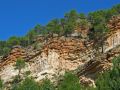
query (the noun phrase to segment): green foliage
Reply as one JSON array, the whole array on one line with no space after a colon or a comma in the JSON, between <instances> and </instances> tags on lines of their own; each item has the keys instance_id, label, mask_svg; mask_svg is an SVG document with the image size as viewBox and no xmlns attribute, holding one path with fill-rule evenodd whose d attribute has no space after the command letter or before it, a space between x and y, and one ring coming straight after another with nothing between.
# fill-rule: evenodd
<instances>
[{"instance_id":1,"label":"green foliage","mask_svg":"<svg viewBox=\"0 0 120 90\"><path fill-rule=\"evenodd\" d=\"M65 14L64 19L65 17L66 22L73 22L73 24L75 24L77 19L78 19L79 16L77 12L75 11L77 10L71 10L70 12Z\"/></svg>"},{"instance_id":2,"label":"green foliage","mask_svg":"<svg viewBox=\"0 0 120 90\"><path fill-rule=\"evenodd\" d=\"M4 89L3 88L3 82L0 78L0 90Z\"/></svg>"},{"instance_id":3,"label":"green foliage","mask_svg":"<svg viewBox=\"0 0 120 90\"><path fill-rule=\"evenodd\" d=\"M106 36L107 33L108 31L108 28L106 27L106 25L103 24L98 24L98 25L94 26L94 39L96 39L99 40L102 39L104 42L105 38L102 37ZM96 38L95 38L96 37ZM103 38L103 39L102 38Z\"/></svg>"},{"instance_id":4,"label":"green foliage","mask_svg":"<svg viewBox=\"0 0 120 90\"><path fill-rule=\"evenodd\" d=\"M11 90L16 90L18 87L20 83L20 78L17 74L13 79L12 83L11 84Z\"/></svg>"},{"instance_id":5,"label":"green foliage","mask_svg":"<svg viewBox=\"0 0 120 90\"><path fill-rule=\"evenodd\" d=\"M77 16L81 19L86 19L86 18L85 14L81 13Z\"/></svg>"},{"instance_id":6,"label":"green foliage","mask_svg":"<svg viewBox=\"0 0 120 90\"><path fill-rule=\"evenodd\" d=\"M27 47L29 45L29 41L28 40L30 39L26 36L22 37L20 37L19 41L20 39L20 45L24 47Z\"/></svg>"},{"instance_id":7,"label":"green foliage","mask_svg":"<svg viewBox=\"0 0 120 90\"><path fill-rule=\"evenodd\" d=\"M27 71L24 73L25 77L29 76L31 73L31 71Z\"/></svg>"},{"instance_id":8,"label":"green foliage","mask_svg":"<svg viewBox=\"0 0 120 90\"><path fill-rule=\"evenodd\" d=\"M66 36L70 35L72 33L75 26L74 25L72 22L70 22L65 25L64 34Z\"/></svg>"},{"instance_id":9,"label":"green foliage","mask_svg":"<svg viewBox=\"0 0 120 90\"><path fill-rule=\"evenodd\" d=\"M9 46L10 47L14 46L15 45L19 45L20 43L19 38L15 36L12 37L10 37L7 42L7 43Z\"/></svg>"},{"instance_id":10,"label":"green foliage","mask_svg":"<svg viewBox=\"0 0 120 90\"><path fill-rule=\"evenodd\" d=\"M96 80L97 89L100 90L120 90L120 57L117 57L119 58L115 58L113 61L113 65L114 63L113 69L101 75L97 81Z\"/></svg>"},{"instance_id":11,"label":"green foliage","mask_svg":"<svg viewBox=\"0 0 120 90\"><path fill-rule=\"evenodd\" d=\"M19 70L25 67L25 62L22 58L18 58L15 65L15 69L18 69Z\"/></svg>"},{"instance_id":12,"label":"green foliage","mask_svg":"<svg viewBox=\"0 0 120 90\"><path fill-rule=\"evenodd\" d=\"M103 46L105 39L106 41L108 31L109 31L107 27L106 28L107 24L106 26L107 22L108 17L106 20L106 15L107 11L105 9L104 11L103 10L97 11L89 14L88 16L88 20L92 23L92 27L91 31L89 35L89 38L94 41L94 49L95 47L96 51L99 51L100 46L102 50L102 54L104 50L103 51Z\"/></svg>"},{"instance_id":13,"label":"green foliage","mask_svg":"<svg viewBox=\"0 0 120 90\"><path fill-rule=\"evenodd\" d=\"M34 81L34 79L30 78L26 78L22 83L17 85L18 86L14 86L12 90L55 90L54 86L51 84L50 80L47 80L47 79L42 82L42 84L40 84Z\"/></svg>"},{"instance_id":14,"label":"green foliage","mask_svg":"<svg viewBox=\"0 0 120 90\"><path fill-rule=\"evenodd\" d=\"M70 12L65 14L64 19L64 35L66 36L70 34L74 31L75 26L77 25L77 21L79 17L79 15L75 10L71 10ZM63 20L62 19L62 21L63 21Z\"/></svg>"},{"instance_id":15,"label":"green foliage","mask_svg":"<svg viewBox=\"0 0 120 90\"><path fill-rule=\"evenodd\" d=\"M87 28L91 27L91 26L90 22L86 19L81 19L78 21L78 25L83 28Z\"/></svg>"},{"instance_id":16,"label":"green foliage","mask_svg":"<svg viewBox=\"0 0 120 90\"><path fill-rule=\"evenodd\" d=\"M9 53L11 49L8 47L2 47L4 48L0 48L0 55L8 55L8 53Z\"/></svg>"},{"instance_id":17,"label":"green foliage","mask_svg":"<svg viewBox=\"0 0 120 90\"><path fill-rule=\"evenodd\" d=\"M42 26L39 24L38 24L34 27L34 31L38 34L40 34L43 29L44 29L43 26Z\"/></svg>"},{"instance_id":18,"label":"green foliage","mask_svg":"<svg viewBox=\"0 0 120 90\"><path fill-rule=\"evenodd\" d=\"M39 84L34 81L34 80L30 78L26 78L22 83L12 89L13 90L40 90Z\"/></svg>"},{"instance_id":19,"label":"green foliage","mask_svg":"<svg viewBox=\"0 0 120 90\"><path fill-rule=\"evenodd\" d=\"M43 46L43 44L41 43L34 43L33 45L34 49L37 49L38 50L42 48Z\"/></svg>"},{"instance_id":20,"label":"green foliage","mask_svg":"<svg viewBox=\"0 0 120 90\"><path fill-rule=\"evenodd\" d=\"M46 27L49 33L52 34L54 33L59 35L61 31L60 20L59 19L55 19L51 21L47 24L47 26Z\"/></svg>"},{"instance_id":21,"label":"green foliage","mask_svg":"<svg viewBox=\"0 0 120 90\"><path fill-rule=\"evenodd\" d=\"M68 73L67 72L64 76L63 81L60 82L58 88L58 90L83 90L81 87L81 86L79 82L79 78L77 78L74 74Z\"/></svg>"},{"instance_id":22,"label":"green foliage","mask_svg":"<svg viewBox=\"0 0 120 90\"><path fill-rule=\"evenodd\" d=\"M101 23L105 23L106 22L105 17L105 11L101 10L99 11L93 12L88 14L88 19L92 24L94 26Z\"/></svg>"},{"instance_id":23,"label":"green foliage","mask_svg":"<svg viewBox=\"0 0 120 90\"><path fill-rule=\"evenodd\" d=\"M46 79L44 80L43 80L42 84L40 86L40 90L55 90L55 88L51 82L50 80Z\"/></svg>"},{"instance_id":24,"label":"green foliage","mask_svg":"<svg viewBox=\"0 0 120 90\"><path fill-rule=\"evenodd\" d=\"M25 68L25 64L26 65L24 60L22 58L18 58L15 65L15 69L17 69L19 71L18 76L19 81L21 78L20 76L21 72L22 69Z\"/></svg>"},{"instance_id":25,"label":"green foliage","mask_svg":"<svg viewBox=\"0 0 120 90\"><path fill-rule=\"evenodd\" d=\"M6 47L4 47L3 50L3 55L7 55L10 51L10 48Z\"/></svg>"},{"instance_id":26,"label":"green foliage","mask_svg":"<svg viewBox=\"0 0 120 90\"><path fill-rule=\"evenodd\" d=\"M33 28L32 30L30 30L27 34L29 46L31 44L33 44L33 41L35 37L37 34Z\"/></svg>"},{"instance_id":27,"label":"green foliage","mask_svg":"<svg viewBox=\"0 0 120 90\"><path fill-rule=\"evenodd\" d=\"M6 48L6 41L0 41L0 55L5 55L5 54L3 49Z\"/></svg>"},{"instance_id":28,"label":"green foliage","mask_svg":"<svg viewBox=\"0 0 120 90\"><path fill-rule=\"evenodd\" d=\"M89 35L89 38L94 41L94 49L95 47L96 51L99 51L100 48L103 50L101 51L103 54L104 48L103 49L104 43L107 38L107 34L109 31L109 30L106 26L106 24L102 23L100 24L95 25Z\"/></svg>"},{"instance_id":29,"label":"green foliage","mask_svg":"<svg viewBox=\"0 0 120 90\"><path fill-rule=\"evenodd\" d=\"M112 10L113 8L115 10L113 14L116 14L114 15L119 14L120 14L120 4L113 6Z\"/></svg>"}]
</instances>

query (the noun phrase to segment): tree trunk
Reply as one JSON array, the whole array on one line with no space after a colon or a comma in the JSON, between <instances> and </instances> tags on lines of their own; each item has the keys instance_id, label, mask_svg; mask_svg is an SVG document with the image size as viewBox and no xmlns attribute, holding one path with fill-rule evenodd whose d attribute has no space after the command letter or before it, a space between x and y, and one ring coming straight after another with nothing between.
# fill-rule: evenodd
<instances>
[{"instance_id":1,"label":"tree trunk","mask_svg":"<svg viewBox=\"0 0 120 90\"><path fill-rule=\"evenodd\" d=\"M18 74L19 81L21 77L20 78L21 70L20 68Z\"/></svg>"}]
</instances>

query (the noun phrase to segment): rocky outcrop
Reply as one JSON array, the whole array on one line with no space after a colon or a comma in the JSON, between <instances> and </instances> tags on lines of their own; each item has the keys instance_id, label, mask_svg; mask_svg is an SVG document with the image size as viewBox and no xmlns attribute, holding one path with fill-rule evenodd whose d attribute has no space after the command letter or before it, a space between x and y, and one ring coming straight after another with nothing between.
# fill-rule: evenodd
<instances>
[{"instance_id":1,"label":"rocky outcrop","mask_svg":"<svg viewBox=\"0 0 120 90\"><path fill-rule=\"evenodd\" d=\"M8 64L12 63L16 62L17 58L23 58L27 55L25 55L25 50L20 46L14 46L12 50L11 51L8 56L6 56L2 57L0 64L0 69L7 65L10 65Z\"/></svg>"},{"instance_id":2,"label":"rocky outcrop","mask_svg":"<svg viewBox=\"0 0 120 90\"><path fill-rule=\"evenodd\" d=\"M106 70L110 68L111 67L111 63L110 63L106 61L92 60L90 61L86 64L85 65L83 69L82 69L80 73L77 74L81 76L82 75L89 76L93 78L96 78L94 77L98 75L97 74Z\"/></svg>"},{"instance_id":3,"label":"rocky outcrop","mask_svg":"<svg viewBox=\"0 0 120 90\"><path fill-rule=\"evenodd\" d=\"M113 48L114 48L119 45L120 45L120 16L113 16L111 20L109 21L107 26L109 29L109 31L107 35L108 38L107 38L104 48L104 52L107 52Z\"/></svg>"},{"instance_id":4,"label":"rocky outcrop","mask_svg":"<svg viewBox=\"0 0 120 90\"><path fill-rule=\"evenodd\" d=\"M43 77L47 76L52 78L53 76L57 76L62 74L66 71L74 70L78 68L78 66L79 66L85 63L86 61L92 59L94 55L93 56L93 51L88 49L93 48L91 47L88 48L87 45L85 48L84 42L78 39L72 38L59 37L61 38L56 37L58 38L53 38L47 43L46 43L41 51L42 53L40 54L36 57L28 61L32 62L30 63L30 67L35 67L30 69L30 71L31 69L34 75L33 76L38 78L36 80L38 81Z\"/></svg>"},{"instance_id":5,"label":"rocky outcrop","mask_svg":"<svg viewBox=\"0 0 120 90\"><path fill-rule=\"evenodd\" d=\"M93 43L85 39L87 36L89 28L83 28L79 30L77 28L77 31L82 33L85 37L83 39L76 37L72 36L70 37L66 37L62 36L62 37L55 36L45 39L46 38L42 36L38 36L35 42L42 46L41 48L37 49L32 45L26 48L23 48L19 46L13 47L12 51L10 52L8 56L3 56L0 62L0 69L1 69L0 73L0 77L6 82L10 81L12 78L18 74L18 71L14 69L14 65L18 57L19 58L23 58L26 62L26 68L22 70L22 74L23 73L27 71L31 71L31 76L35 78L36 81L39 81L47 77L53 81L56 79L54 78L60 75L63 75L65 71L69 71L79 69L77 73L78 77L80 78L80 82L86 86L93 86L95 87L94 81L97 77L98 74L110 69L112 66L111 60L116 56L116 57L120 55L120 47L117 47L119 44L120 43L113 43L115 40L111 33L110 36L108 39L107 40L110 46L107 46L105 53L102 55L96 56L95 58L95 52L96 52L93 48ZM113 21L110 21L110 24L108 24L112 32L114 27L115 31L117 29L116 33L113 33L113 35L118 35L118 33L120 29L118 26L119 26L119 18L116 19L115 20L113 16ZM118 36L116 42L119 41L120 38ZM110 38L112 38L112 42L112 44L110 44L111 39L109 39ZM114 48L114 44L115 46L116 48ZM85 29L84 31L82 30ZM79 68L80 66L80 70Z\"/></svg>"},{"instance_id":6,"label":"rocky outcrop","mask_svg":"<svg viewBox=\"0 0 120 90\"><path fill-rule=\"evenodd\" d=\"M116 16L114 16L109 20L108 25L107 25L110 30L110 33L113 34L113 32L117 32L115 31L120 30L120 15Z\"/></svg>"},{"instance_id":7,"label":"rocky outcrop","mask_svg":"<svg viewBox=\"0 0 120 90\"><path fill-rule=\"evenodd\" d=\"M74 70L78 68L78 66L83 64L87 61L88 61L94 57L94 54L92 48L90 44L85 45L85 43L89 43L84 41L83 41L78 38L71 37L55 37L47 40L49 41L45 43L41 49L34 49L34 47L28 47L27 49L19 47L14 47L11 52L7 57L3 58L3 62L0 63L1 69L0 75L4 81L7 81L18 73L16 72L18 71L14 70L14 65L15 63L17 58L22 57L26 62L27 66L25 70L22 71L30 70L31 72L31 76L32 76L37 79L35 80L38 81L46 77L46 76L50 78L50 79L54 77L54 76L58 76L64 73L65 71ZM7 69L8 67L12 67L8 69ZM12 74L11 75L11 76L8 75ZM7 77L4 77L5 76Z\"/></svg>"},{"instance_id":8,"label":"rocky outcrop","mask_svg":"<svg viewBox=\"0 0 120 90\"><path fill-rule=\"evenodd\" d=\"M91 24L87 19L84 19L82 18L77 20L77 24L75 25L74 32L70 35L76 37L80 37L82 39L88 39L88 35L92 25Z\"/></svg>"},{"instance_id":9,"label":"rocky outcrop","mask_svg":"<svg viewBox=\"0 0 120 90\"><path fill-rule=\"evenodd\" d=\"M98 77L100 73L103 73L108 70L112 69L113 63L112 65L112 60L116 57L120 56L120 46L117 47L111 50L105 54L102 54L87 62L82 66L81 67L77 72L78 77L79 77L82 84L86 86L91 86L91 84L94 88L95 87L95 83L92 81L95 81L97 77Z\"/></svg>"},{"instance_id":10,"label":"rocky outcrop","mask_svg":"<svg viewBox=\"0 0 120 90\"><path fill-rule=\"evenodd\" d=\"M94 87L95 89L96 86L94 82L95 81L91 79L91 78L83 76L80 76L80 82L83 86L88 87L89 86L90 87Z\"/></svg>"},{"instance_id":11,"label":"rocky outcrop","mask_svg":"<svg viewBox=\"0 0 120 90\"><path fill-rule=\"evenodd\" d=\"M94 82L96 78L97 78L99 74L111 69L112 65L113 64L104 58L99 57L99 58L94 59L89 61L85 64L84 65L81 69L77 74L80 79L81 83L86 86L91 86L95 87L95 83Z\"/></svg>"}]
</instances>

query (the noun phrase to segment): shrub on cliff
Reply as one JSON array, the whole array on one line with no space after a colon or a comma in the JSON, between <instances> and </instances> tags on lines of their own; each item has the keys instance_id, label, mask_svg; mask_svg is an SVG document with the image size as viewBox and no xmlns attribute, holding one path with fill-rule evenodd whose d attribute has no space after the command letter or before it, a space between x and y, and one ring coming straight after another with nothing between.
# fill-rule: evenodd
<instances>
[{"instance_id":1,"label":"shrub on cliff","mask_svg":"<svg viewBox=\"0 0 120 90\"><path fill-rule=\"evenodd\" d=\"M18 78L20 79L21 70L26 67L24 66L26 65L24 60L22 58L18 58L15 65L15 69L19 70L18 71Z\"/></svg>"},{"instance_id":2,"label":"shrub on cliff","mask_svg":"<svg viewBox=\"0 0 120 90\"><path fill-rule=\"evenodd\" d=\"M63 78L63 81L59 82L58 89L59 90L85 90L83 89L82 88L79 82L79 78L77 78L74 74L68 73L66 73Z\"/></svg>"},{"instance_id":3,"label":"shrub on cliff","mask_svg":"<svg viewBox=\"0 0 120 90\"><path fill-rule=\"evenodd\" d=\"M113 69L105 73L100 76L96 83L97 87L98 90L120 90L120 57L117 57L119 58L115 58L113 61L113 65L114 63Z\"/></svg>"},{"instance_id":4,"label":"shrub on cliff","mask_svg":"<svg viewBox=\"0 0 120 90\"><path fill-rule=\"evenodd\" d=\"M3 88L3 82L0 77L0 90L4 89Z\"/></svg>"},{"instance_id":5,"label":"shrub on cliff","mask_svg":"<svg viewBox=\"0 0 120 90\"><path fill-rule=\"evenodd\" d=\"M13 90L55 90L55 88L54 87L50 81L50 80L45 79L47 80L45 80L40 84L36 82L35 81L34 79L30 78L26 78L23 82L12 89Z\"/></svg>"},{"instance_id":6,"label":"shrub on cliff","mask_svg":"<svg viewBox=\"0 0 120 90\"><path fill-rule=\"evenodd\" d=\"M15 88L11 90L41 90L38 88L40 88L38 83L36 83L33 79L27 78L22 82L23 83L17 86L19 87L13 87Z\"/></svg>"},{"instance_id":7,"label":"shrub on cliff","mask_svg":"<svg viewBox=\"0 0 120 90\"><path fill-rule=\"evenodd\" d=\"M43 80L43 81L40 85L40 89L38 90L55 90L55 87L54 86L49 79L47 79Z\"/></svg>"}]
</instances>

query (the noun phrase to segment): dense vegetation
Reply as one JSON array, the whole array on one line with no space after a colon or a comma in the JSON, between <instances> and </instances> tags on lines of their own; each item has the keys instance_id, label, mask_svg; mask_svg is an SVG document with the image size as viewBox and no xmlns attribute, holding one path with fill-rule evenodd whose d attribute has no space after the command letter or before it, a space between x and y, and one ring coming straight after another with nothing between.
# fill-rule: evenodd
<instances>
[{"instance_id":1,"label":"dense vegetation","mask_svg":"<svg viewBox=\"0 0 120 90\"><path fill-rule=\"evenodd\" d=\"M114 63L112 70L109 71L104 73L105 74L102 74L96 82L97 88L99 90L120 90L120 57L117 57L119 58L115 58L113 61L113 65Z\"/></svg>"},{"instance_id":2,"label":"dense vegetation","mask_svg":"<svg viewBox=\"0 0 120 90\"><path fill-rule=\"evenodd\" d=\"M111 17L111 16L120 14L120 4L119 4L107 10L101 10L94 12L89 13L88 15L84 15L83 13L79 13L74 10L72 10L64 15L64 18L58 19L54 19L47 24L46 26L38 25L37 25L24 36L22 37L17 37L15 36L11 37L6 41L0 41L0 55L7 55L10 50L12 46L16 45L20 45L24 47L25 47L32 44L35 36L38 35L42 35L47 36L48 34L52 36L54 34L58 34L60 36L65 35L63 36L67 36L74 32L74 28L77 26L84 27L91 27L91 33L89 34L89 38L96 41L98 43L94 45L96 46L96 48L100 46L101 48L103 43L103 42L105 38L105 35L108 30L106 26L106 24ZM95 37L97 38L94 38Z\"/></svg>"}]
</instances>

